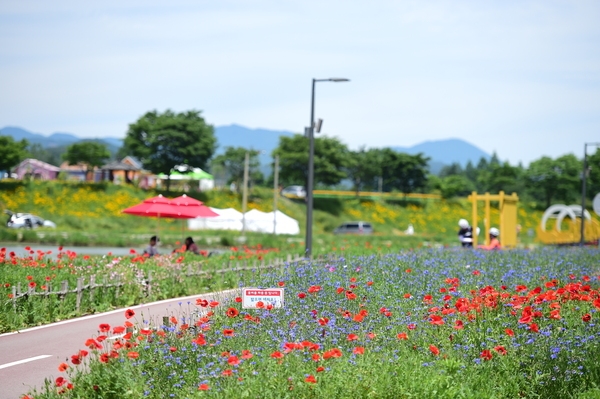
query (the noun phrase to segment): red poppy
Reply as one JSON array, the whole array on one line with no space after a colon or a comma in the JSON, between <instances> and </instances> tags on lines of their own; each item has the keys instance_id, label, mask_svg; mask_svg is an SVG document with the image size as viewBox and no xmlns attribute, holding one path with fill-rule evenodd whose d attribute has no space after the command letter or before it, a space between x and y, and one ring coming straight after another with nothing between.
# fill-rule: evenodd
<instances>
[{"instance_id":1,"label":"red poppy","mask_svg":"<svg viewBox=\"0 0 600 399\"><path fill-rule=\"evenodd\" d=\"M205 338L203 334L200 334L196 339L192 340L192 343L194 343L197 345L202 346L206 345L206 341Z\"/></svg>"},{"instance_id":2,"label":"red poppy","mask_svg":"<svg viewBox=\"0 0 600 399\"><path fill-rule=\"evenodd\" d=\"M319 366L318 368L317 366L316 372L321 372L325 371L325 368L323 366Z\"/></svg>"},{"instance_id":3,"label":"red poppy","mask_svg":"<svg viewBox=\"0 0 600 399\"><path fill-rule=\"evenodd\" d=\"M510 329L510 328L506 328L508 329L505 329L505 333L509 336L513 337L515 335L513 331L513 330Z\"/></svg>"},{"instance_id":4,"label":"red poppy","mask_svg":"<svg viewBox=\"0 0 600 399\"><path fill-rule=\"evenodd\" d=\"M109 359L110 359L108 354L106 353L102 353L99 358L100 362L104 363L108 363Z\"/></svg>"},{"instance_id":5,"label":"red poppy","mask_svg":"<svg viewBox=\"0 0 600 399\"><path fill-rule=\"evenodd\" d=\"M309 375L309 376L305 378L305 381L309 383L317 383L317 381L313 375Z\"/></svg>"},{"instance_id":6,"label":"red poppy","mask_svg":"<svg viewBox=\"0 0 600 399\"><path fill-rule=\"evenodd\" d=\"M336 290L336 293L339 294L343 293L346 290L342 287L338 287Z\"/></svg>"},{"instance_id":7,"label":"red poppy","mask_svg":"<svg viewBox=\"0 0 600 399\"><path fill-rule=\"evenodd\" d=\"M226 311L226 315L231 318L237 317L239 315L239 311L235 308L231 307Z\"/></svg>"},{"instance_id":8,"label":"red poppy","mask_svg":"<svg viewBox=\"0 0 600 399\"><path fill-rule=\"evenodd\" d=\"M366 334L367 338L371 339L371 340L375 338L376 336L377 335L372 332L370 332Z\"/></svg>"},{"instance_id":9,"label":"red poppy","mask_svg":"<svg viewBox=\"0 0 600 399\"><path fill-rule=\"evenodd\" d=\"M298 298L303 299L306 297L306 294L302 292L301 292L297 294Z\"/></svg>"},{"instance_id":10,"label":"red poppy","mask_svg":"<svg viewBox=\"0 0 600 399\"><path fill-rule=\"evenodd\" d=\"M121 326L115 326L113 329L113 334L119 334L124 332L125 331L125 327Z\"/></svg>"},{"instance_id":11,"label":"red poppy","mask_svg":"<svg viewBox=\"0 0 600 399\"><path fill-rule=\"evenodd\" d=\"M358 322L362 322L364 319L364 315L358 314L356 314L352 319L354 320L352 321Z\"/></svg>"},{"instance_id":12,"label":"red poppy","mask_svg":"<svg viewBox=\"0 0 600 399\"><path fill-rule=\"evenodd\" d=\"M31 281L29 284L30 289L31 288L35 288L37 284L35 282Z\"/></svg>"},{"instance_id":13,"label":"red poppy","mask_svg":"<svg viewBox=\"0 0 600 399\"><path fill-rule=\"evenodd\" d=\"M143 335L150 335L152 334L152 330L150 329L140 329L140 334Z\"/></svg>"},{"instance_id":14,"label":"red poppy","mask_svg":"<svg viewBox=\"0 0 600 399\"><path fill-rule=\"evenodd\" d=\"M355 334L348 334L347 339L349 341L351 341L358 340L358 336Z\"/></svg>"},{"instance_id":15,"label":"red poppy","mask_svg":"<svg viewBox=\"0 0 600 399\"><path fill-rule=\"evenodd\" d=\"M445 324L445 323L442 317L438 315L430 315L430 323L433 325L441 325Z\"/></svg>"},{"instance_id":16,"label":"red poppy","mask_svg":"<svg viewBox=\"0 0 600 399\"><path fill-rule=\"evenodd\" d=\"M311 359L316 362L320 361L321 358L319 354L315 353L313 355L312 353Z\"/></svg>"},{"instance_id":17,"label":"red poppy","mask_svg":"<svg viewBox=\"0 0 600 399\"><path fill-rule=\"evenodd\" d=\"M583 321L586 322L586 323L591 321L591 315L588 313L587 313L583 315L582 318Z\"/></svg>"},{"instance_id":18,"label":"red poppy","mask_svg":"<svg viewBox=\"0 0 600 399\"><path fill-rule=\"evenodd\" d=\"M397 338L401 340L408 340L408 337L406 333L402 332L397 334Z\"/></svg>"},{"instance_id":19,"label":"red poppy","mask_svg":"<svg viewBox=\"0 0 600 399\"><path fill-rule=\"evenodd\" d=\"M323 358L325 359L334 358L338 358L342 356L342 354L341 350L337 348L330 349L332 350L327 351L323 354Z\"/></svg>"},{"instance_id":20,"label":"red poppy","mask_svg":"<svg viewBox=\"0 0 600 399\"><path fill-rule=\"evenodd\" d=\"M169 348L170 352L176 352L177 350L177 348L173 346L172 346Z\"/></svg>"},{"instance_id":21,"label":"red poppy","mask_svg":"<svg viewBox=\"0 0 600 399\"><path fill-rule=\"evenodd\" d=\"M462 329L464 328L464 324L462 320L456 320L455 323L454 329Z\"/></svg>"},{"instance_id":22,"label":"red poppy","mask_svg":"<svg viewBox=\"0 0 600 399\"><path fill-rule=\"evenodd\" d=\"M285 282L281 281L279 281L278 284L279 287L283 287L285 286Z\"/></svg>"},{"instance_id":23,"label":"red poppy","mask_svg":"<svg viewBox=\"0 0 600 399\"><path fill-rule=\"evenodd\" d=\"M492 360L493 356L491 351L486 349L482 351L480 357L487 361Z\"/></svg>"},{"instance_id":24,"label":"red poppy","mask_svg":"<svg viewBox=\"0 0 600 399\"><path fill-rule=\"evenodd\" d=\"M535 323L531 323L529 326L529 330L530 330L534 332L539 332L539 328L537 324Z\"/></svg>"},{"instance_id":25,"label":"red poppy","mask_svg":"<svg viewBox=\"0 0 600 399\"><path fill-rule=\"evenodd\" d=\"M316 293L320 291L321 290L321 286L315 285L317 286L313 286L309 287L308 292L311 293Z\"/></svg>"},{"instance_id":26,"label":"red poppy","mask_svg":"<svg viewBox=\"0 0 600 399\"><path fill-rule=\"evenodd\" d=\"M273 352L270 356L270 357L278 359L283 358L284 356L281 352L277 351Z\"/></svg>"},{"instance_id":27,"label":"red poppy","mask_svg":"<svg viewBox=\"0 0 600 399\"><path fill-rule=\"evenodd\" d=\"M134 351L130 351L132 352L128 352L127 356L129 357L127 358L133 359L137 359L139 357L139 353Z\"/></svg>"},{"instance_id":28,"label":"red poppy","mask_svg":"<svg viewBox=\"0 0 600 399\"><path fill-rule=\"evenodd\" d=\"M410 269L406 269L405 272L407 273L411 273L412 271L412 269L408 268Z\"/></svg>"},{"instance_id":29,"label":"red poppy","mask_svg":"<svg viewBox=\"0 0 600 399\"><path fill-rule=\"evenodd\" d=\"M507 353L507 351L504 346L496 346L494 349L495 351L501 355L506 355Z\"/></svg>"},{"instance_id":30,"label":"red poppy","mask_svg":"<svg viewBox=\"0 0 600 399\"><path fill-rule=\"evenodd\" d=\"M240 297L236 297L235 300L236 303L240 303L242 302L242 298Z\"/></svg>"},{"instance_id":31,"label":"red poppy","mask_svg":"<svg viewBox=\"0 0 600 399\"><path fill-rule=\"evenodd\" d=\"M100 332L109 332L110 330L110 325L105 323L103 323L99 325L99 328Z\"/></svg>"},{"instance_id":32,"label":"red poppy","mask_svg":"<svg viewBox=\"0 0 600 399\"><path fill-rule=\"evenodd\" d=\"M430 345L429 348L429 349L433 355L438 356L440 352L438 348L434 345Z\"/></svg>"},{"instance_id":33,"label":"red poppy","mask_svg":"<svg viewBox=\"0 0 600 399\"><path fill-rule=\"evenodd\" d=\"M125 312L125 316L127 320L128 319L132 318L135 314L135 312L133 310L129 309L128 308Z\"/></svg>"},{"instance_id":34,"label":"red poppy","mask_svg":"<svg viewBox=\"0 0 600 399\"><path fill-rule=\"evenodd\" d=\"M231 376L233 372L231 371L233 370L228 369L226 370L224 370L221 374L226 377Z\"/></svg>"},{"instance_id":35,"label":"red poppy","mask_svg":"<svg viewBox=\"0 0 600 399\"><path fill-rule=\"evenodd\" d=\"M69 367L68 364L64 363L62 363L58 366L58 370L61 372L62 372L66 371Z\"/></svg>"},{"instance_id":36,"label":"red poppy","mask_svg":"<svg viewBox=\"0 0 600 399\"><path fill-rule=\"evenodd\" d=\"M244 359L249 359L253 357L253 354L248 350L242 350L242 353L241 358Z\"/></svg>"},{"instance_id":37,"label":"red poppy","mask_svg":"<svg viewBox=\"0 0 600 399\"><path fill-rule=\"evenodd\" d=\"M204 383L198 386L198 390L206 391L210 389L209 385Z\"/></svg>"},{"instance_id":38,"label":"red poppy","mask_svg":"<svg viewBox=\"0 0 600 399\"><path fill-rule=\"evenodd\" d=\"M59 387L65 384L68 381L63 377L61 376L56 378L55 383L56 386Z\"/></svg>"},{"instance_id":39,"label":"red poppy","mask_svg":"<svg viewBox=\"0 0 600 399\"><path fill-rule=\"evenodd\" d=\"M223 331L223 335L229 337L233 337L234 335L234 330L232 329L224 329Z\"/></svg>"},{"instance_id":40,"label":"red poppy","mask_svg":"<svg viewBox=\"0 0 600 399\"><path fill-rule=\"evenodd\" d=\"M208 304L209 306L209 307L213 308L218 306L219 304L220 303L216 301L212 301Z\"/></svg>"},{"instance_id":41,"label":"red poppy","mask_svg":"<svg viewBox=\"0 0 600 399\"><path fill-rule=\"evenodd\" d=\"M355 347L353 350L353 354L360 355L364 354L365 348L363 347Z\"/></svg>"},{"instance_id":42,"label":"red poppy","mask_svg":"<svg viewBox=\"0 0 600 399\"><path fill-rule=\"evenodd\" d=\"M412 323L410 324L408 324L407 327L409 330L415 330L417 328L416 324Z\"/></svg>"},{"instance_id":43,"label":"red poppy","mask_svg":"<svg viewBox=\"0 0 600 399\"><path fill-rule=\"evenodd\" d=\"M323 326L327 325L329 321L330 320L326 317L321 317L323 318L318 319L318 323Z\"/></svg>"},{"instance_id":44,"label":"red poppy","mask_svg":"<svg viewBox=\"0 0 600 399\"><path fill-rule=\"evenodd\" d=\"M240 363L240 361L238 357L236 356L230 356L227 361L229 365L234 366L239 365Z\"/></svg>"},{"instance_id":45,"label":"red poppy","mask_svg":"<svg viewBox=\"0 0 600 399\"><path fill-rule=\"evenodd\" d=\"M206 299L199 298L197 299L196 300L196 305L198 305L203 307L207 307L209 303L208 302Z\"/></svg>"}]
</instances>

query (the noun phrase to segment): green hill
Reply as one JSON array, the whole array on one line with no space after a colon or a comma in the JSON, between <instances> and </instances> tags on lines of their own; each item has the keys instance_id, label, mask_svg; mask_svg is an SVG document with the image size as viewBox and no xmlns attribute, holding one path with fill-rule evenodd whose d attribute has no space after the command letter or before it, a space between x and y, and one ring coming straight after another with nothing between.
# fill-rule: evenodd
<instances>
[{"instance_id":1,"label":"green hill","mask_svg":"<svg viewBox=\"0 0 600 399\"><path fill-rule=\"evenodd\" d=\"M104 183L98 184L67 182L39 182L2 181L0 185L0 210L8 209L15 212L30 212L55 222L59 228L55 230L16 231L3 227L0 231L0 240L19 240L31 242L65 243L85 245L107 245L124 246L139 245L146 242L148 236L159 231L164 243L174 245L185 234L192 235L205 244L217 243L229 245L236 243L240 234L235 232L203 231L186 232L181 230L186 224L182 220L147 218L122 214L122 210L158 194L174 197L183 194L179 192L146 191L130 186L123 186ZM459 218L470 218L471 206L466 199L454 200L395 200L391 201L354 199L316 198L314 218L315 253L323 253L341 246L412 247L423 245L456 245L457 222ZM279 247L292 245L299 250L303 248L306 208L304 202L278 197L278 209L297 220L301 227L301 235L296 237L274 237L268 234L248 234L246 242L251 245L259 244ZM186 193L212 207L242 209L242 195L225 190L216 190L202 193L194 192ZM338 237L331 233L341 222L361 219L374 224L375 235L366 237ZM539 223L542 213L519 206L518 222L522 227L521 243L530 244L535 239L531 234ZM258 209L265 212L273 211L273 191L265 188L254 188L249 195L248 209ZM492 225L498 225L499 215L498 209L492 206ZM413 225L416 234L410 236L403 234L409 224ZM483 209L480 209L480 220L483 220Z\"/></svg>"}]
</instances>

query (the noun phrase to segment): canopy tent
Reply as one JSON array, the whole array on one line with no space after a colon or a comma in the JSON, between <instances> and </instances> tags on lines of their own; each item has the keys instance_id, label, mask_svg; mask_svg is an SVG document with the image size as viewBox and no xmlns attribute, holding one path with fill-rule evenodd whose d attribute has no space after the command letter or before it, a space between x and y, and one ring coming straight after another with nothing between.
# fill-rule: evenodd
<instances>
[{"instance_id":1,"label":"canopy tent","mask_svg":"<svg viewBox=\"0 0 600 399\"><path fill-rule=\"evenodd\" d=\"M242 231L244 221L246 225L246 231L266 233L272 234L275 226L275 234L284 234L295 235L300 233L299 222L280 211L275 214L272 212L267 213L256 210L251 210L246 213L244 219L242 213L232 208L222 209L210 208L220 215L218 217L210 218L197 218L188 220L188 228L191 230L201 230L205 229Z\"/></svg>"},{"instance_id":2,"label":"canopy tent","mask_svg":"<svg viewBox=\"0 0 600 399\"><path fill-rule=\"evenodd\" d=\"M206 172L199 168L193 168L191 172L185 173L174 171L171 173L170 178L172 180L192 180L215 179L212 175ZM160 179L167 179L168 175L162 173L157 176Z\"/></svg>"},{"instance_id":3,"label":"canopy tent","mask_svg":"<svg viewBox=\"0 0 600 399\"><path fill-rule=\"evenodd\" d=\"M209 218L203 218L201 217L188 220L188 229L193 230L227 230L242 231L242 213L232 208L223 209L209 208L220 216Z\"/></svg>"}]
</instances>

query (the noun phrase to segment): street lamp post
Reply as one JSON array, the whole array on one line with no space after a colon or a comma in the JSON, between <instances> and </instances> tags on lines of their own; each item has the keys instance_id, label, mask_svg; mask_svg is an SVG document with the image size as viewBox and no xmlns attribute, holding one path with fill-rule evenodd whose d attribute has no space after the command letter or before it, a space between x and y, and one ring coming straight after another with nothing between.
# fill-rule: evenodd
<instances>
[{"instance_id":1,"label":"street lamp post","mask_svg":"<svg viewBox=\"0 0 600 399\"><path fill-rule=\"evenodd\" d=\"M315 88L316 82L346 82L350 79L340 78L318 79L312 78L311 110L310 123L308 129L309 149L308 172L306 192L307 209L306 232L305 247L306 257L312 257L312 236L313 214L313 199L314 177L314 128Z\"/></svg>"},{"instance_id":2,"label":"street lamp post","mask_svg":"<svg viewBox=\"0 0 600 399\"><path fill-rule=\"evenodd\" d=\"M587 146L593 146L600 147L600 143L584 143L584 156L583 161L582 184L582 202L581 209L580 242L580 246L584 246L585 244L584 228L585 218L584 214L585 210L586 198L586 192L587 168L588 170L587 163Z\"/></svg>"}]
</instances>

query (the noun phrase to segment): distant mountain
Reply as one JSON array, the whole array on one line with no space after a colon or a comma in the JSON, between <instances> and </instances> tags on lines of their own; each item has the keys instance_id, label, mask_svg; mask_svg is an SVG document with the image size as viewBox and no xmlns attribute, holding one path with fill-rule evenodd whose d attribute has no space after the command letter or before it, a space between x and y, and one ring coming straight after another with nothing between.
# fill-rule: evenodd
<instances>
[{"instance_id":1,"label":"distant mountain","mask_svg":"<svg viewBox=\"0 0 600 399\"><path fill-rule=\"evenodd\" d=\"M214 128L218 145L215 155L224 153L226 147L242 147L261 151L260 160L262 173L266 176L272 174L272 152L278 145L280 136L292 136L294 132L262 129L252 129L239 125L234 124ZM483 157L489 160L491 156L477 147L461 139L445 139L447 140L428 141L409 147L401 147L397 146L391 147L394 151L416 154L420 152L431 158L429 164L431 173L437 174L445 166L456 162L464 167L470 161L475 164ZM0 130L0 134L11 136L17 140L26 139L31 143L38 143L47 148L66 146L83 139L72 134L59 132L54 133L49 136L31 132L18 127L5 127ZM123 145L123 139L115 137L105 137L92 140L105 142L113 154Z\"/></svg>"},{"instance_id":2,"label":"distant mountain","mask_svg":"<svg viewBox=\"0 0 600 399\"><path fill-rule=\"evenodd\" d=\"M30 143L34 143L41 144L45 147L51 147L65 146L83 140L82 138L70 133L56 132L48 136L37 133L33 133L19 127L12 127L8 126L0 129L0 134L10 136L17 140L25 139ZM101 138L84 138L88 140L101 141L106 143L110 147L120 148L122 146L123 140L115 137L105 137Z\"/></svg>"},{"instance_id":3,"label":"distant mountain","mask_svg":"<svg viewBox=\"0 0 600 399\"><path fill-rule=\"evenodd\" d=\"M475 165L482 157L489 160L491 156L477 147L461 139L445 139L447 140L428 141L409 147L390 147L395 151L413 154L422 153L431 158L430 167L432 167L436 164L449 165L453 163L458 163L464 168L469 160Z\"/></svg>"}]
</instances>

